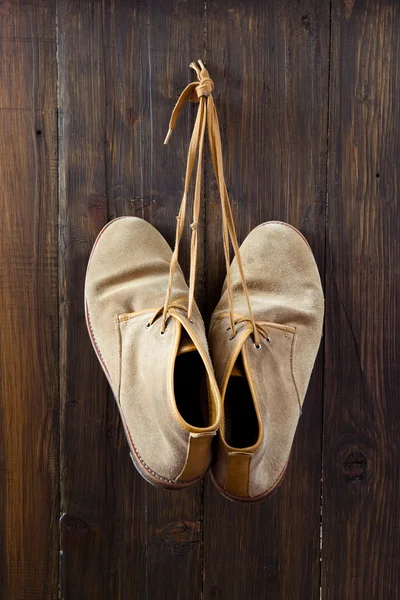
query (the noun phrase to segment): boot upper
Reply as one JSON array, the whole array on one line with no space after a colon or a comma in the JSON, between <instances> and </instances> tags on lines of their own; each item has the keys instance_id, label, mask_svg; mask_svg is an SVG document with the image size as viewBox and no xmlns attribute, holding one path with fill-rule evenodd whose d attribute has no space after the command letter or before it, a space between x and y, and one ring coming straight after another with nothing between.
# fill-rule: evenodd
<instances>
[{"instance_id":1,"label":"boot upper","mask_svg":"<svg viewBox=\"0 0 400 600\"><path fill-rule=\"evenodd\" d=\"M274 487L280 479L286 467L298 421L321 338L324 307L323 293L316 263L307 242L297 230L284 223L270 222L258 227L250 233L241 246L240 251L254 318L261 333L260 347L255 346L252 325L246 317L247 309L236 260L230 265L236 326L234 337L230 325L227 286L225 281L220 300L212 316L209 335L209 342L217 381L220 388L223 405L223 414L219 438L217 458L213 467L213 474L218 484L233 496L256 497L264 494Z\"/></svg>"}]
</instances>

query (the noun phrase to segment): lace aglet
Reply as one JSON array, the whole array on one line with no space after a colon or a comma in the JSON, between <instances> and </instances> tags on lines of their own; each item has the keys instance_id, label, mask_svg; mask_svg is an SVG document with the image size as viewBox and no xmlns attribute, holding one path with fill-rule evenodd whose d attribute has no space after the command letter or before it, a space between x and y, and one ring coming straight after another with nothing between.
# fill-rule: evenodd
<instances>
[{"instance_id":1,"label":"lace aglet","mask_svg":"<svg viewBox=\"0 0 400 600\"><path fill-rule=\"evenodd\" d=\"M169 129L165 139L164 141L164 145L167 145L172 134L172 129Z\"/></svg>"},{"instance_id":2,"label":"lace aglet","mask_svg":"<svg viewBox=\"0 0 400 600\"><path fill-rule=\"evenodd\" d=\"M198 63L203 71L205 69L205 67L202 61L201 61L199 58Z\"/></svg>"}]
</instances>

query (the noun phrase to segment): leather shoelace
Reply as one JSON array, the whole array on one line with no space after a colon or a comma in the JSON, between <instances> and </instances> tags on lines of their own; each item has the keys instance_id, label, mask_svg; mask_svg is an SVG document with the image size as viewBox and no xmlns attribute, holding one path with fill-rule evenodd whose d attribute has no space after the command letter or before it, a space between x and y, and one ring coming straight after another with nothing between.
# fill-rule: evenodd
<instances>
[{"instance_id":1,"label":"leather shoelace","mask_svg":"<svg viewBox=\"0 0 400 600\"><path fill-rule=\"evenodd\" d=\"M195 183L191 240L189 294L187 314L191 321L194 300L198 247L198 234L197 230L200 211L203 156L205 130L207 125L209 142L214 170L220 195L222 216L222 234L227 276L227 289L229 306L230 324L232 332L232 337L236 337L236 323L244 321L250 322L253 330L254 344L260 349L260 327L255 321L252 310L244 273L238 242L223 170L222 148L219 124L216 110L212 94L214 84L200 59L197 64L192 62L189 66L197 72L198 80L191 83L183 90L173 110L169 125L169 130L164 143L168 142L176 123L181 110L188 101L196 102L199 106L189 147L183 196L177 220L175 243L170 265L169 281L164 306L162 310L162 319L161 332L165 331L169 308L174 276L178 262L179 245L181 239L186 216L189 187L197 157L197 167ZM234 314L232 284L230 272L230 249L229 242L231 242L238 265L242 285L248 309L248 316L238 320L234 318ZM262 331L261 336L266 332Z\"/></svg>"}]
</instances>

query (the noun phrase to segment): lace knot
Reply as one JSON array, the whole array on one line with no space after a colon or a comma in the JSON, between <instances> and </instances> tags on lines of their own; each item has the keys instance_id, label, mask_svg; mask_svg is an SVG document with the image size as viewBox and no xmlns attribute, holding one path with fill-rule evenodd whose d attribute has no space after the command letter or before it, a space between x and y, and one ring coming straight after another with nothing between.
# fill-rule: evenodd
<instances>
[{"instance_id":1,"label":"lace knot","mask_svg":"<svg viewBox=\"0 0 400 600\"><path fill-rule=\"evenodd\" d=\"M214 86L214 82L210 77L206 76L207 77L201 77L199 85L195 89L193 96L195 97L194 101L198 102L202 96L209 96L213 92Z\"/></svg>"},{"instance_id":2,"label":"lace knot","mask_svg":"<svg viewBox=\"0 0 400 600\"><path fill-rule=\"evenodd\" d=\"M204 65L201 61L198 61L200 67L195 63L191 63L190 67L194 69L198 76L199 81L193 92L190 97L191 102L198 102L202 96L208 97L213 92L214 88L214 82L210 77L208 72Z\"/></svg>"}]
</instances>

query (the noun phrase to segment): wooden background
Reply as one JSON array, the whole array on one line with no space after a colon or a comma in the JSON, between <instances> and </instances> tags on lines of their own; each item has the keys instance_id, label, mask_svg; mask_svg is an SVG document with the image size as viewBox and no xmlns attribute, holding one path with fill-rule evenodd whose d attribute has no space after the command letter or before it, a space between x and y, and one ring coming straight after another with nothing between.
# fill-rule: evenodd
<instances>
[{"instance_id":1,"label":"wooden background","mask_svg":"<svg viewBox=\"0 0 400 600\"><path fill-rule=\"evenodd\" d=\"M243 600L397 600L400 596L400 426L400 229L399 206L400 182L400 3L395 0L67 0L3 0L0 5L0 356L0 597L5 600L89 599L187 600L206 599ZM259 506L236 506L219 495L206 476L204 483L181 493L156 490L141 479L132 466L118 413L86 332L83 307L83 286L87 259L97 233L110 218L133 214L151 221L171 244L183 186L184 164L196 107L186 108L168 147L162 145L176 96L193 77L187 65L198 58L205 60L214 81L225 151L226 176L241 239L261 221L285 219L304 232L315 254L327 294L325 333L297 434L286 479L277 494ZM202 243L197 298L207 320L215 306L224 275L218 196L210 162L207 158L201 233ZM186 236L180 263L187 269L189 249Z\"/></svg>"}]
</instances>

